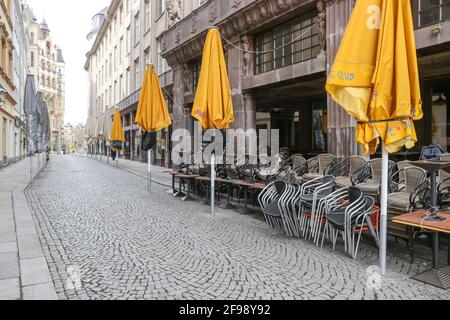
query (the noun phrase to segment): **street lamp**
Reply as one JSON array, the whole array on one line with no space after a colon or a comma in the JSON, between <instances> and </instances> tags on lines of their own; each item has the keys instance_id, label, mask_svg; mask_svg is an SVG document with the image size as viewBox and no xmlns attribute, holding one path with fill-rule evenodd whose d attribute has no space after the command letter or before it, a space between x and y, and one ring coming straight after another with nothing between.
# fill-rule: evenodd
<instances>
[{"instance_id":1,"label":"street lamp","mask_svg":"<svg viewBox=\"0 0 450 320\"><path fill-rule=\"evenodd\" d=\"M0 84L0 107L3 107L5 104L6 97L7 93L6 89Z\"/></svg>"}]
</instances>

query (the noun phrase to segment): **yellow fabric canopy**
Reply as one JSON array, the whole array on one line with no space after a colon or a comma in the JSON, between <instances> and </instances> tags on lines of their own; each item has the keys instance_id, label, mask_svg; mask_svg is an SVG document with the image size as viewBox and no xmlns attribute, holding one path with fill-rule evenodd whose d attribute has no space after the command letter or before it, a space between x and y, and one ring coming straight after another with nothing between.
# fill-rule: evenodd
<instances>
[{"instance_id":1,"label":"yellow fabric canopy","mask_svg":"<svg viewBox=\"0 0 450 320\"><path fill-rule=\"evenodd\" d=\"M419 120L423 117L416 49L411 8L408 0L358 0L356 4L334 64L330 71L326 87L327 91L336 102L359 121L357 131L357 140L363 147L365 153L375 154L380 138L384 141L386 150L391 153L397 152L403 147L412 148L417 141L413 120Z\"/></svg>"},{"instance_id":2,"label":"yellow fabric canopy","mask_svg":"<svg viewBox=\"0 0 450 320\"><path fill-rule=\"evenodd\" d=\"M125 139L120 110L117 107L114 112L114 118L112 126L111 134L109 138L110 141L120 141L125 142ZM113 151L118 151L114 149L113 149Z\"/></svg>"},{"instance_id":3,"label":"yellow fabric canopy","mask_svg":"<svg viewBox=\"0 0 450 320\"><path fill-rule=\"evenodd\" d=\"M231 92L222 43L219 32L216 28L211 28L208 33L203 53L203 57L200 75L195 99L192 112L192 116L196 119L201 122L204 129L227 129L234 120L233 106Z\"/></svg>"},{"instance_id":4,"label":"yellow fabric canopy","mask_svg":"<svg viewBox=\"0 0 450 320\"><path fill-rule=\"evenodd\" d=\"M159 80L152 66L148 66L142 87L138 106L135 121L146 132L157 132L167 128L173 123L169 113L161 88Z\"/></svg>"}]
</instances>

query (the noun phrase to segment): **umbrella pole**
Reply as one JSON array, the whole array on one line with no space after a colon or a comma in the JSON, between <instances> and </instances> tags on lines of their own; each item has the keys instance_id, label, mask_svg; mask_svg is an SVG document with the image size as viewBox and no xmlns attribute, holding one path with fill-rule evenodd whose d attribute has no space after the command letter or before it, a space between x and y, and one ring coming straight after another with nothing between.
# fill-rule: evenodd
<instances>
[{"instance_id":1,"label":"umbrella pole","mask_svg":"<svg viewBox=\"0 0 450 320\"><path fill-rule=\"evenodd\" d=\"M380 200L381 210L380 233L380 267L382 275L385 275L387 271L387 222L388 218L387 213L387 205L388 185L389 163L389 153L385 148L384 141L382 147L382 170L381 193Z\"/></svg>"},{"instance_id":2,"label":"umbrella pole","mask_svg":"<svg viewBox=\"0 0 450 320\"><path fill-rule=\"evenodd\" d=\"M151 166L152 158L152 149L151 149L149 150L148 151L148 191L151 192L152 192L152 170Z\"/></svg>"},{"instance_id":3,"label":"umbrella pole","mask_svg":"<svg viewBox=\"0 0 450 320\"><path fill-rule=\"evenodd\" d=\"M215 212L215 171L215 154L213 153L211 157L211 212L213 216Z\"/></svg>"},{"instance_id":4,"label":"umbrella pole","mask_svg":"<svg viewBox=\"0 0 450 320\"><path fill-rule=\"evenodd\" d=\"M32 159L33 161L33 156L31 153L30 158L30 185L32 182L33 176L32 174L33 168L32 166L33 162Z\"/></svg>"}]
</instances>

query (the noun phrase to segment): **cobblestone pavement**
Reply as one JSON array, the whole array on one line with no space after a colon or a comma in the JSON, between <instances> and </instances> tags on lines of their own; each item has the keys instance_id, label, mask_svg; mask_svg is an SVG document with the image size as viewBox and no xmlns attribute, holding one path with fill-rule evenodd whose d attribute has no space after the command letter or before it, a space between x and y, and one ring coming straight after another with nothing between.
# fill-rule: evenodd
<instances>
[{"instance_id":1,"label":"cobblestone pavement","mask_svg":"<svg viewBox=\"0 0 450 320\"><path fill-rule=\"evenodd\" d=\"M193 202L186 203L171 197L163 187L155 186L153 194L147 194L145 180L126 172L91 159L67 156L52 158L48 167L27 191L27 197L31 206L59 299L437 299L450 298L449 293L410 280L410 276L423 269L421 265L412 265L400 258L390 258L390 274L379 289L372 291L367 286L367 268L377 262L377 253L369 247L363 249L360 260L354 261L338 251L317 248L306 241L288 238L270 230L263 221L231 211L218 211L215 217L208 215L208 208Z\"/></svg>"}]
</instances>

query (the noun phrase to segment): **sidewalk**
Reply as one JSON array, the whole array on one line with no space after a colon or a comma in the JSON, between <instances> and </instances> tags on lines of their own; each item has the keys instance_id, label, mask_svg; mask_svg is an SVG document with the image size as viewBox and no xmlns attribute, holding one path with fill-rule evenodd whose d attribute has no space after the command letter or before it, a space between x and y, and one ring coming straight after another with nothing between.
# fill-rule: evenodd
<instances>
[{"instance_id":1,"label":"sidewalk","mask_svg":"<svg viewBox=\"0 0 450 320\"><path fill-rule=\"evenodd\" d=\"M32 216L23 191L30 185L30 175L34 179L44 166L44 156L32 158L32 173L30 174L30 158L26 158L0 170L0 289L0 300L56 300L57 296L43 252Z\"/></svg>"},{"instance_id":2,"label":"sidewalk","mask_svg":"<svg viewBox=\"0 0 450 320\"><path fill-rule=\"evenodd\" d=\"M134 161L127 160L123 159L119 159L118 164L119 168L141 177L147 179L147 175L148 165L145 163ZM172 178L169 172L173 170L156 166L152 166L152 181L163 186L170 188L172 187ZM107 159L104 155L101 159L100 156L87 156L88 158L95 159L102 162L106 164L108 163ZM116 162L115 164L110 157L109 164L116 167Z\"/></svg>"}]
</instances>

